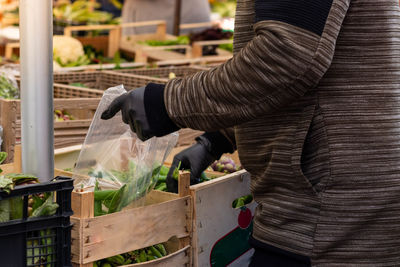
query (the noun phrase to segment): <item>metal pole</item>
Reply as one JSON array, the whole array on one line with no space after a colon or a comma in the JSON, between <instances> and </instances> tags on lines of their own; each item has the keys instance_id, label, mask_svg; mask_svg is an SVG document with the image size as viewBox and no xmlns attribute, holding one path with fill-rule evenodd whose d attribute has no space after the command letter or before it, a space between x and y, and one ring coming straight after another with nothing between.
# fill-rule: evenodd
<instances>
[{"instance_id":1,"label":"metal pole","mask_svg":"<svg viewBox=\"0 0 400 267\"><path fill-rule=\"evenodd\" d=\"M52 0L20 0L19 8L20 16L20 48L21 82L21 120L22 166L23 172L33 174L39 177L41 181L48 181L54 177L54 152L53 103L53 80L52 37L53 28L52 25Z\"/></svg>"},{"instance_id":2,"label":"metal pole","mask_svg":"<svg viewBox=\"0 0 400 267\"><path fill-rule=\"evenodd\" d=\"M182 0L176 0L175 3L174 23L173 33L175 36L179 36L180 32L180 26L181 10Z\"/></svg>"}]
</instances>

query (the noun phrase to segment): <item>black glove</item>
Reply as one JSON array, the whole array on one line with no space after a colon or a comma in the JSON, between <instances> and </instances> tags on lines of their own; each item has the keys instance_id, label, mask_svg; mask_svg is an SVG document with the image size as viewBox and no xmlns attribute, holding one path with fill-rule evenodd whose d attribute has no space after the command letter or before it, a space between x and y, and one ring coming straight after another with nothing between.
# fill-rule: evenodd
<instances>
[{"instance_id":1,"label":"black glove","mask_svg":"<svg viewBox=\"0 0 400 267\"><path fill-rule=\"evenodd\" d=\"M173 132L179 129L172 121L169 117L166 110L163 97L164 85L150 83L145 87L141 87L124 94L116 98L102 114L100 118L107 120L115 116L117 112L121 111L122 115L122 119L124 123L129 124L131 130L137 134L138 138L144 141L154 136L160 137Z\"/></svg>"},{"instance_id":2,"label":"black glove","mask_svg":"<svg viewBox=\"0 0 400 267\"><path fill-rule=\"evenodd\" d=\"M174 171L178 166L181 161L180 169L185 169L190 170L190 185L199 183L201 174L207 167L215 161L215 158L209 153L204 145L199 143L197 143L175 155L173 161L166 179L167 190L170 192L178 193L178 181L172 177Z\"/></svg>"},{"instance_id":3,"label":"black glove","mask_svg":"<svg viewBox=\"0 0 400 267\"><path fill-rule=\"evenodd\" d=\"M233 146L221 133L217 132L206 133L196 139L197 143L175 155L173 161L166 179L167 191L177 193L178 191L178 181L172 177L174 170L179 166L179 162L181 162L180 169L190 170L190 184L192 185L200 182L201 173L216 160L220 158L223 153L228 152L233 152Z\"/></svg>"}]
</instances>

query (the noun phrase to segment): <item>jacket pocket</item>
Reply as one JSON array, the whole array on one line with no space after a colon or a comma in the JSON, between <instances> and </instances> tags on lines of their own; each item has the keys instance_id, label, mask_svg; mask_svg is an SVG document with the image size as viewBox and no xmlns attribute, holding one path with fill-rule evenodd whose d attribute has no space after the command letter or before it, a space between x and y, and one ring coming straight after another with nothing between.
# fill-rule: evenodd
<instances>
[{"instance_id":1,"label":"jacket pocket","mask_svg":"<svg viewBox=\"0 0 400 267\"><path fill-rule=\"evenodd\" d=\"M300 117L294 139L292 153L292 166L295 177L299 178L305 186L305 190L309 191L310 189L315 195L323 191L324 183L330 175L329 151L324 120L320 107L316 104L305 107Z\"/></svg>"}]
</instances>

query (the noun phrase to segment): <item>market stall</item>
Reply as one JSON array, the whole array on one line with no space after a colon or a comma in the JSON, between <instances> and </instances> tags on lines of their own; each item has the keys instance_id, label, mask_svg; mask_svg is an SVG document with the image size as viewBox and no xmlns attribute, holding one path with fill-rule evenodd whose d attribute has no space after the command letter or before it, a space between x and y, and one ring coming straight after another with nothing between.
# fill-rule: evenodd
<instances>
[{"instance_id":1,"label":"market stall","mask_svg":"<svg viewBox=\"0 0 400 267\"><path fill-rule=\"evenodd\" d=\"M106 131L98 131L100 108L110 88L123 84L126 90L133 90L150 82L165 83L176 77L183 77L211 68L207 64L219 64L232 57L232 28L221 28L226 18L204 23L180 24L181 1L176 0L174 22L174 35L166 34L166 21L149 21L124 24L94 1L58 1L42 0L33 2L28 0L4 1L0 5L0 124L3 128L0 162L2 171L0 197L0 248L15 238L19 227L27 224L26 233L11 245L22 256L18 256L20 266L96 266L100 267L127 266L218 266L240 259L236 265L246 262L251 254L250 247L223 241L222 237L231 232L246 241L252 228L251 220L255 205L249 198L249 178L245 170L241 170L238 155L233 155L233 160L214 164L202 175L202 184L190 187L190 172L173 170L180 189L176 193L168 192L165 180L174 155L192 143L202 132L183 128L165 144L160 141L139 142L136 136L120 131L119 126L108 126ZM123 28L155 25L155 32L123 36ZM211 213L223 216L225 221L209 216L206 199L217 204ZM225 200L219 200L215 190L222 186L227 193ZM201 27L207 30L180 35L179 30L188 30ZM3 257L4 262L14 264L15 253ZM118 162L111 167L106 159L108 153ZM232 258L224 258L219 254L227 249Z\"/></svg>"}]
</instances>

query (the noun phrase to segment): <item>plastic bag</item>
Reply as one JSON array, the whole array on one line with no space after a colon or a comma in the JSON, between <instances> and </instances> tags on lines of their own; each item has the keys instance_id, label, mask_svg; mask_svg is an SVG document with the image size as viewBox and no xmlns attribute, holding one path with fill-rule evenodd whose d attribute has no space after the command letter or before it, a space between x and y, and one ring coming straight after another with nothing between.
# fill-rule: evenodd
<instances>
[{"instance_id":1,"label":"plastic bag","mask_svg":"<svg viewBox=\"0 0 400 267\"><path fill-rule=\"evenodd\" d=\"M96 111L74 170L75 188L81 188L87 191L95 191L95 216L116 212L129 205L134 206L143 205L146 194L152 189L157 181L159 171L165 159L177 142L178 134L174 133L160 138L155 137L143 142L131 131L129 126L122 122L120 111L112 119L104 120L100 118L102 113L116 97L126 92L122 85L106 90Z\"/></svg>"}]
</instances>

